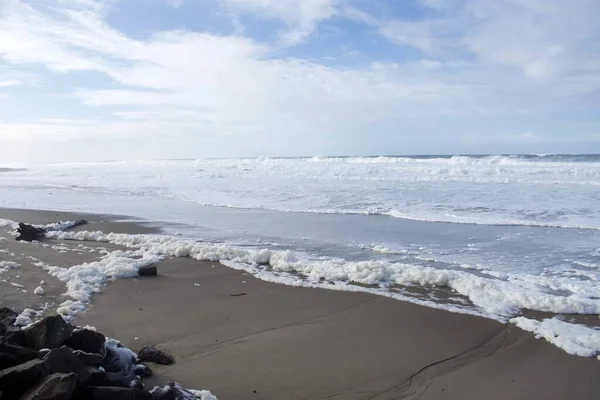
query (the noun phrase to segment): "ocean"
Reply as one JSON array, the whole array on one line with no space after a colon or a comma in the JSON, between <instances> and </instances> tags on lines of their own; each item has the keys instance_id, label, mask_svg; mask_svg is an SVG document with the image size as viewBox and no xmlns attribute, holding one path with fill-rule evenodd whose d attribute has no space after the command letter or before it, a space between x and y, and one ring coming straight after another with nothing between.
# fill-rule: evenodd
<instances>
[{"instance_id":1,"label":"ocean","mask_svg":"<svg viewBox=\"0 0 600 400\"><path fill-rule=\"evenodd\" d=\"M406 156L155 160L35 164L0 164L0 207L8 207L105 213L139 217L161 226L170 237L169 244L199 245L194 257L220 260L227 265L249 271L262 279L286 284L369 292L438 308L510 322L543 337L573 354L592 356L600 350L599 314L600 302L600 155L505 155L449 156ZM158 241L149 238L146 245L158 247ZM595 316L584 320L576 315Z\"/></svg>"}]
</instances>

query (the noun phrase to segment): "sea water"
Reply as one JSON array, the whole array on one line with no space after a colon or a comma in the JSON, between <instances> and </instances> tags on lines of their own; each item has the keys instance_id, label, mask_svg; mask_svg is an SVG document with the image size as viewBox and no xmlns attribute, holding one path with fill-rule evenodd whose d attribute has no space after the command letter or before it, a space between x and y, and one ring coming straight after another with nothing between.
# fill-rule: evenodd
<instances>
[{"instance_id":1,"label":"sea water","mask_svg":"<svg viewBox=\"0 0 600 400\"><path fill-rule=\"evenodd\" d=\"M542 336L563 337L558 346L572 348L574 340L590 352L570 351L590 355L600 350L600 332L589 326L582 345L580 330L568 314L600 314L600 155L499 155L487 156L335 157L171 160L155 160L79 163L0 165L0 206L131 215L161 223L171 237L163 239L146 238L145 246L166 255L190 255L200 259L218 259L231 266L247 270L262 279L288 284L366 291L457 312L464 312L515 323ZM526 309L564 315L542 322L518 319ZM109 240L131 246L132 238L116 235ZM86 240L98 239L98 235L87 235Z\"/></svg>"}]
</instances>

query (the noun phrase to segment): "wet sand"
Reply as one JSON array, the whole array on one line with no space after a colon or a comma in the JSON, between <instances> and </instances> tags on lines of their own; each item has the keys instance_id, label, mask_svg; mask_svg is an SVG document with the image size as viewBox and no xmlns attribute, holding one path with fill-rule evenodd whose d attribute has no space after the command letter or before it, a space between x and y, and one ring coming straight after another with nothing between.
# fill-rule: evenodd
<instances>
[{"instance_id":1,"label":"wet sand","mask_svg":"<svg viewBox=\"0 0 600 400\"><path fill-rule=\"evenodd\" d=\"M128 279L111 282L95 297L89 310L78 317L78 323L92 325L136 350L147 345L155 345L174 354L178 363L169 367L152 366L156 375L148 382L149 386L171 379L190 387L209 389L221 399L467 399L597 399L600 392L600 365L598 360L575 357L514 327L478 317L456 314L368 294L290 287L260 281L247 274L218 264L181 258L167 260L159 264L159 277ZM42 223L58 219L76 219L81 217L48 213L0 210L0 218ZM86 216L93 224L79 229L131 232L141 229L130 223L99 222L108 218ZM52 257L52 247L12 243L0 241L0 249L10 244L22 254L34 254L36 258ZM98 256L88 252L67 251L53 255L62 266L74 265ZM33 282L47 274L36 267L22 269L21 276L34 274ZM6 302L5 286L1 286L0 302ZM108 246L104 243L83 242L87 246ZM56 289L54 295L60 297L60 282L54 282ZM78 246L81 242L69 242L67 246ZM54 246L62 243L46 241Z\"/></svg>"}]
</instances>

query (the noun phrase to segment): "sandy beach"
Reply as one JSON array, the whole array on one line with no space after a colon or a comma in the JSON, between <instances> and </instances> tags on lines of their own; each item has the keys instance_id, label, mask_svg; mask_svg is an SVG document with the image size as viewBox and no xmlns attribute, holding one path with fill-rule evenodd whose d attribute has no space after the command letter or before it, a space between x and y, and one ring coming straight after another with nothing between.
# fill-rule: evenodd
<instances>
[{"instance_id":1,"label":"sandy beach","mask_svg":"<svg viewBox=\"0 0 600 400\"><path fill-rule=\"evenodd\" d=\"M517 327L478 317L447 312L369 294L293 287L264 282L244 273L213 262L201 262L188 258L170 258L159 264L159 277L121 279L109 283L93 298L90 308L77 316L77 324L93 326L134 349L154 345L173 354L178 362L171 367L153 367L155 375L147 382L148 386L174 379L186 386L207 388L220 399L457 399L557 399L597 399L600 388L600 366L598 359L573 356ZM18 243L1 226L0 261L14 261L20 266L0 274L0 304L21 312L25 307L52 313L64 299L64 284L35 265L40 260L47 264L68 267L99 259L102 250L111 251L118 248L108 243L46 240L40 243ZM133 221L115 222L113 217L50 212L2 209L0 218L37 224L85 218L91 225L79 229L129 233L153 233L155 229ZM46 292L42 297L32 293L42 279Z\"/></svg>"}]
</instances>

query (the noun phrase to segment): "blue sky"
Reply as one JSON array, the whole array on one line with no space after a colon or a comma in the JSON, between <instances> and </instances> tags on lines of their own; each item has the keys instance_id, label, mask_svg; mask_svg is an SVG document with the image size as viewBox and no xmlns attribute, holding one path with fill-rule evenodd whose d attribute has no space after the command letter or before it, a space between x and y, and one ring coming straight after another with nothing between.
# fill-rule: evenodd
<instances>
[{"instance_id":1,"label":"blue sky","mask_svg":"<svg viewBox=\"0 0 600 400\"><path fill-rule=\"evenodd\" d=\"M600 18L600 3L596 0L281 0L0 0L0 162L198 157L466 153L567 152L600 152Z\"/></svg>"}]
</instances>

